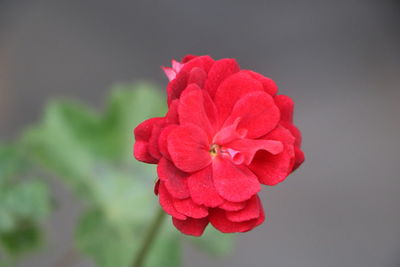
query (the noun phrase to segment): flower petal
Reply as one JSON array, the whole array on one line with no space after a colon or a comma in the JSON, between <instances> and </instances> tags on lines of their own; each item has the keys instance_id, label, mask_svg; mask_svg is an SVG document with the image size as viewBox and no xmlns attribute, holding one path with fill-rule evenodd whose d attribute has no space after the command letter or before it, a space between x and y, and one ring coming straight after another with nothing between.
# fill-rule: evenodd
<instances>
[{"instance_id":1,"label":"flower petal","mask_svg":"<svg viewBox=\"0 0 400 267\"><path fill-rule=\"evenodd\" d=\"M207 77L207 73L201 68L197 67L195 67L190 71L188 83L189 84L193 83L198 85L201 88L203 88L204 83Z\"/></svg>"},{"instance_id":2,"label":"flower petal","mask_svg":"<svg viewBox=\"0 0 400 267\"><path fill-rule=\"evenodd\" d=\"M203 218L208 216L208 209L203 206L198 205L191 200L193 199L188 198L186 199L177 199L174 201L174 205L177 211L189 217L197 219Z\"/></svg>"},{"instance_id":3,"label":"flower petal","mask_svg":"<svg viewBox=\"0 0 400 267\"><path fill-rule=\"evenodd\" d=\"M214 98L215 94L216 91L219 86L226 78L239 71L240 69L239 65L236 61L235 59L226 58L217 61L213 64L209 71L207 81L206 79L204 89L210 94L211 98Z\"/></svg>"},{"instance_id":4,"label":"flower petal","mask_svg":"<svg viewBox=\"0 0 400 267\"><path fill-rule=\"evenodd\" d=\"M244 159L237 163L233 157L232 161L236 164L242 164L249 165L253 159L257 151L264 150L274 155L278 154L283 151L283 146L282 142L274 140L270 140L256 139L258 140L250 139L238 139L225 146L238 152L233 156L236 157L241 157Z\"/></svg>"},{"instance_id":5,"label":"flower petal","mask_svg":"<svg viewBox=\"0 0 400 267\"><path fill-rule=\"evenodd\" d=\"M233 107L238 100L243 96L251 92L262 91L264 90L262 84L258 81L254 79L249 75L241 71L232 75L225 79L217 89L215 94L214 101L216 105L219 112L221 118L221 122L225 121L231 112Z\"/></svg>"},{"instance_id":6,"label":"flower petal","mask_svg":"<svg viewBox=\"0 0 400 267\"><path fill-rule=\"evenodd\" d=\"M187 179L189 175L176 168L170 161L165 158L161 158L157 167L158 176L165 186L168 191L172 197L180 199L184 199L190 196L189 190L187 184Z\"/></svg>"},{"instance_id":7,"label":"flower petal","mask_svg":"<svg viewBox=\"0 0 400 267\"><path fill-rule=\"evenodd\" d=\"M191 124L185 124L187 125L180 126L172 130L168 138L168 150L174 165L183 171L188 172L194 172L199 170L205 167L211 163L211 157L209 153L209 142L206 133L202 129L195 125Z\"/></svg>"},{"instance_id":8,"label":"flower petal","mask_svg":"<svg viewBox=\"0 0 400 267\"><path fill-rule=\"evenodd\" d=\"M161 181L160 181L158 189L159 198L159 202L164 211L175 218L182 220L185 220L187 217L176 210L173 204L174 200L167 190L163 182Z\"/></svg>"},{"instance_id":9,"label":"flower petal","mask_svg":"<svg viewBox=\"0 0 400 267\"><path fill-rule=\"evenodd\" d=\"M149 141L151 137L153 129L154 126L163 120L163 118L152 118L147 120L146 120L137 126L134 131L135 138L134 151L134 155L137 160L148 163L157 163L158 159L154 158L149 152Z\"/></svg>"},{"instance_id":10,"label":"flower petal","mask_svg":"<svg viewBox=\"0 0 400 267\"><path fill-rule=\"evenodd\" d=\"M233 222L240 222L247 221L249 220L258 218L260 215L260 207L261 209L259 197L255 195L247 201L244 208L240 210L236 211L227 211L226 214L227 219Z\"/></svg>"},{"instance_id":11,"label":"flower petal","mask_svg":"<svg viewBox=\"0 0 400 267\"><path fill-rule=\"evenodd\" d=\"M257 80L262 83L264 90L264 91L273 96L274 95L276 94L278 90L278 86L276 84L273 80L258 73L250 70L243 70L243 72L248 74L253 78Z\"/></svg>"},{"instance_id":12,"label":"flower petal","mask_svg":"<svg viewBox=\"0 0 400 267\"><path fill-rule=\"evenodd\" d=\"M278 108L275 104L273 98L268 94L264 92L252 92L242 97L235 105L229 117L224 124L232 124L239 116L241 119L239 123L238 129L247 129L247 138L257 138L262 136L266 134L276 127L280 119L280 112Z\"/></svg>"},{"instance_id":13,"label":"flower petal","mask_svg":"<svg viewBox=\"0 0 400 267\"><path fill-rule=\"evenodd\" d=\"M196 219L188 218L185 220L179 220L175 218L172 218L173 223L176 228L181 232L184 234L188 235L197 236L201 236L209 222L208 218Z\"/></svg>"},{"instance_id":14,"label":"flower petal","mask_svg":"<svg viewBox=\"0 0 400 267\"><path fill-rule=\"evenodd\" d=\"M224 233L246 232L254 228L256 224L257 224L259 219L254 219L242 222L234 222L227 219L226 215L226 211L217 208L211 210L209 216L209 220L210 222L215 228Z\"/></svg>"},{"instance_id":15,"label":"flower petal","mask_svg":"<svg viewBox=\"0 0 400 267\"><path fill-rule=\"evenodd\" d=\"M221 205L218 207L227 211L237 211L242 209L246 206L246 202L245 201L241 202L234 202L226 201Z\"/></svg>"},{"instance_id":16,"label":"flower petal","mask_svg":"<svg viewBox=\"0 0 400 267\"><path fill-rule=\"evenodd\" d=\"M217 192L214 185L212 177L212 167L210 166L203 169L189 176L188 181L188 185L191 197L195 203L209 207L215 207L219 205L224 201L221 197Z\"/></svg>"},{"instance_id":17,"label":"flower petal","mask_svg":"<svg viewBox=\"0 0 400 267\"><path fill-rule=\"evenodd\" d=\"M211 111L207 112L205 107L203 90L202 90L195 84L190 84L181 95L178 110L179 116L179 120L181 125L190 124L195 124L201 128L211 137L214 133L214 128L209 120L208 113L213 112ZM215 108L211 102L212 106L208 105L207 107L210 109Z\"/></svg>"},{"instance_id":18,"label":"flower petal","mask_svg":"<svg viewBox=\"0 0 400 267\"><path fill-rule=\"evenodd\" d=\"M281 121L283 122L292 123L293 119L293 114L294 104L293 100L289 97L285 95L278 95L274 97L274 99L275 103L279 109L281 114Z\"/></svg>"},{"instance_id":19,"label":"flower petal","mask_svg":"<svg viewBox=\"0 0 400 267\"><path fill-rule=\"evenodd\" d=\"M234 165L229 159L221 157L215 157L213 160L213 178L215 187L218 193L225 199L229 201L235 202L239 202L244 201L249 199L258 192L259 192L261 188L257 178L247 167Z\"/></svg>"},{"instance_id":20,"label":"flower petal","mask_svg":"<svg viewBox=\"0 0 400 267\"><path fill-rule=\"evenodd\" d=\"M178 99L183 90L186 88L189 76L188 72L183 70L181 70L176 76L176 78L169 82L167 88L167 101L169 106L174 99Z\"/></svg>"},{"instance_id":21,"label":"flower petal","mask_svg":"<svg viewBox=\"0 0 400 267\"><path fill-rule=\"evenodd\" d=\"M169 160L171 160L171 158L168 149L168 139L170 132L179 126L175 124L171 125L169 125L164 128L163 129L160 134L158 140L158 147L161 154L161 155Z\"/></svg>"},{"instance_id":22,"label":"flower petal","mask_svg":"<svg viewBox=\"0 0 400 267\"><path fill-rule=\"evenodd\" d=\"M266 185L275 185L281 182L289 175L292 170L294 162L294 147L293 145L294 139L290 132L283 127L278 127L273 131L262 139L273 140L280 140L284 143L284 147L282 152L276 155L273 155L265 150L261 150L256 153L251 163L248 167L258 178L260 182Z\"/></svg>"}]
</instances>

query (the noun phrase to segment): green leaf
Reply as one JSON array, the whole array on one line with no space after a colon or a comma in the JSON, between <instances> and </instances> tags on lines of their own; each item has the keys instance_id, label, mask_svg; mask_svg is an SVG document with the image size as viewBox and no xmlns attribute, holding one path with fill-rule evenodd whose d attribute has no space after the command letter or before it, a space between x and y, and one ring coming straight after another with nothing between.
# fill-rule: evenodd
<instances>
[{"instance_id":1,"label":"green leaf","mask_svg":"<svg viewBox=\"0 0 400 267\"><path fill-rule=\"evenodd\" d=\"M21 222L21 224L12 231L6 232L0 234L0 239L6 251L10 254L17 255L22 253L36 248L40 245L41 241L41 234L39 229L36 225L27 223Z\"/></svg>"}]
</instances>

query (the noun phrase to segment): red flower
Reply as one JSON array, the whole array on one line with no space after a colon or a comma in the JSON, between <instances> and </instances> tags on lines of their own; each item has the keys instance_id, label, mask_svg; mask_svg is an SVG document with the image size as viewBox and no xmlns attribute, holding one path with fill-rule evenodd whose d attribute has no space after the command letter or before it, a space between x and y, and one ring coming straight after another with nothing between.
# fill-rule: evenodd
<instances>
[{"instance_id":1,"label":"red flower","mask_svg":"<svg viewBox=\"0 0 400 267\"><path fill-rule=\"evenodd\" d=\"M182 233L200 236L209 222L220 231L227 233L248 231L262 223L264 219L263 207L257 194L261 189L260 183L271 186L280 183L304 161L304 155L300 148L301 140L300 132L292 123L293 102L288 96L276 95L278 89L275 83L270 79L250 70L242 70L234 59L213 60L210 56L189 56L184 57L181 62L172 61L172 68L163 68L170 81L167 88L169 111L164 117L146 120L135 129L136 142L134 146L135 159L148 163L158 164L158 179L155 190L163 209L172 216L173 223Z\"/></svg>"}]
</instances>

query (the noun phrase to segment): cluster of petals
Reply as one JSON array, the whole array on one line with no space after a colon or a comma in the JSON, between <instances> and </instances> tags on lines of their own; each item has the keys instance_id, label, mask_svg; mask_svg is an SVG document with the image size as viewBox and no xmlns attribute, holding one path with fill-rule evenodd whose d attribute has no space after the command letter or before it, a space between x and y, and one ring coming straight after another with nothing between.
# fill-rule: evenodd
<instances>
[{"instance_id":1,"label":"cluster of petals","mask_svg":"<svg viewBox=\"0 0 400 267\"><path fill-rule=\"evenodd\" d=\"M304 155L300 148L302 135L293 123L293 101L286 95L277 95L278 88L273 80L250 70L241 70L237 62L230 58L215 60L208 56L198 56L188 55L180 62L172 61L172 67L163 69L170 81L167 87L168 113L163 117L151 118L143 122L135 128L134 156L140 161L157 165L158 178L155 187L161 207L170 215L176 228L185 234L200 236L209 223L221 232L228 233L248 231L261 224L265 218L263 207L258 195L262 184L270 186L280 183L304 161Z\"/></svg>"}]
</instances>

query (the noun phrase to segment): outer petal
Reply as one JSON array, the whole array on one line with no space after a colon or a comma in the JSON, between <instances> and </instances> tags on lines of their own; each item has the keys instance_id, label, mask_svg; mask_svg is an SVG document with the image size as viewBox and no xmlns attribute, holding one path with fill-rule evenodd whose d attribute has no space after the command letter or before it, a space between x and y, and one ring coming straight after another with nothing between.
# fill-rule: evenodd
<instances>
[{"instance_id":1,"label":"outer petal","mask_svg":"<svg viewBox=\"0 0 400 267\"><path fill-rule=\"evenodd\" d=\"M168 105L170 105L173 100L179 98L182 91L186 88L188 81L189 77L189 73L185 70L181 70L176 76L176 78L170 82L169 83L167 87Z\"/></svg>"},{"instance_id":2,"label":"outer petal","mask_svg":"<svg viewBox=\"0 0 400 267\"><path fill-rule=\"evenodd\" d=\"M159 200L159 202L164 211L170 215L176 218L181 220L185 220L187 217L176 210L173 204L174 200L167 190L163 182L161 181L158 188Z\"/></svg>"},{"instance_id":3,"label":"outer petal","mask_svg":"<svg viewBox=\"0 0 400 267\"><path fill-rule=\"evenodd\" d=\"M188 235L197 236L201 236L203 233L205 229L208 224L208 218L196 219L188 218L185 220L179 220L175 218L172 218L173 223L176 228L183 233Z\"/></svg>"},{"instance_id":4,"label":"outer petal","mask_svg":"<svg viewBox=\"0 0 400 267\"><path fill-rule=\"evenodd\" d=\"M244 208L238 211L227 211L226 214L227 219L233 222L240 222L247 221L253 219L259 218L260 216L260 209L261 209L259 197L256 195L249 199L246 203L246 204Z\"/></svg>"},{"instance_id":5,"label":"outer petal","mask_svg":"<svg viewBox=\"0 0 400 267\"><path fill-rule=\"evenodd\" d=\"M209 218L210 222L215 228L224 233L245 232L250 230L254 228L258 222L259 220L258 218L242 222L233 222L227 219L225 211L220 209L213 209L210 213Z\"/></svg>"},{"instance_id":6,"label":"outer petal","mask_svg":"<svg viewBox=\"0 0 400 267\"><path fill-rule=\"evenodd\" d=\"M222 59L215 62L210 69L208 75L208 77L205 83L204 89L209 92L210 95L213 99L216 91L219 86L226 78L239 71L240 69L239 64L235 61L237 60L233 59L225 58L227 59Z\"/></svg>"},{"instance_id":7,"label":"outer petal","mask_svg":"<svg viewBox=\"0 0 400 267\"><path fill-rule=\"evenodd\" d=\"M261 183L268 185L275 185L281 182L288 176L291 171L293 167L294 159L294 147L293 145L294 139L290 132L286 129L282 127L279 127L266 136L262 139L273 140L281 140L284 144L284 148L282 152L276 155L273 155L270 153L262 150L257 152L254 157L253 160L249 166L249 168L258 178Z\"/></svg>"},{"instance_id":8,"label":"outer petal","mask_svg":"<svg viewBox=\"0 0 400 267\"><path fill-rule=\"evenodd\" d=\"M188 84L189 84L193 83L198 85L201 89L202 88L207 77L207 73L203 69L198 67L195 67L190 71Z\"/></svg>"},{"instance_id":9,"label":"outer petal","mask_svg":"<svg viewBox=\"0 0 400 267\"><path fill-rule=\"evenodd\" d=\"M194 172L199 170L205 167L211 163L211 157L209 153L209 144L208 139L206 133L202 129L195 125L191 124L186 124L186 125L178 127L170 132L168 139L168 150L173 161L174 165L183 171L188 172Z\"/></svg>"},{"instance_id":10,"label":"outer petal","mask_svg":"<svg viewBox=\"0 0 400 267\"><path fill-rule=\"evenodd\" d=\"M258 192L259 192L261 188L257 178L247 167L241 166L236 166L228 159L220 157L215 157L213 160L213 174L214 184L217 191L223 198L229 201L234 202L239 202L244 201L249 199Z\"/></svg>"},{"instance_id":11,"label":"outer petal","mask_svg":"<svg viewBox=\"0 0 400 267\"><path fill-rule=\"evenodd\" d=\"M161 154L161 155L169 160L171 160L171 158L168 149L168 139L169 135L172 131L173 130L179 126L175 124L171 125L169 125L164 128L163 129L160 134L158 140L158 147Z\"/></svg>"},{"instance_id":12,"label":"outer petal","mask_svg":"<svg viewBox=\"0 0 400 267\"><path fill-rule=\"evenodd\" d=\"M191 197L195 203L209 207L215 207L223 203L224 200L221 197L217 192L215 188L212 176L212 167L210 166L203 169L191 175L188 179L188 185Z\"/></svg>"},{"instance_id":13,"label":"outer petal","mask_svg":"<svg viewBox=\"0 0 400 267\"><path fill-rule=\"evenodd\" d=\"M189 217L199 219L199 218L203 218L208 216L208 211L205 207L198 205L191 200L193 199L188 198L187 199L177 200L174 201L174 205L177 211Z\"/></svg>"},{"instance_id":14,"label":"outer petal","mask_svg":"<svg viewBox=\"0 0 400 267\"><path fill-rule=\"evenodd\" d=\"M244 72L248 74L253 78L257 80L262 83L265 92L266 92L271 95L275 95L276 94L278 90L278 86L276 84L273 80L258 73L250 70L244 70Z\"/></svg>"},{"instance_id":15,"label":"outer petal","mask_svg":"<svg viewBox=\"0 0 400 267\"><path fill-rule=\"evenodd\" d=\"M251 93L244 95L235 105L229 117L225 123L230 124L236 120L239 116L241 119L239 123L238 129L247 129L247 138L257 138L262 136L266 134L276 127L280 119L280 112L273 99L270 95L264 92L251 92Z\"/></svg>"},{"instance_id":16,"label":"outer petal","mask_svg":"<svg viewBox=\"0 0 400 267\"><path fill-rule=\"evenodd\" d=\"M274 97L274 100L281 112L281 121L287 123L292 123L293 119L294 102L293 101L291 98L285 95L278 95Z\"/></svg>"},{"instance_id":17,"label":"outer petal","mask_svg":"<svg viewBox=\"0 0 400 267\"><path fill-rule=\"evenodd\" d=\"M226 201L221 205L218 207L227 211L237 211L242 209L246 206L246 202L232 202Z\"/></svg>"},{"instance_id":18,"label":"outer petal","mask_svg":"<svg viewBox=\"0 0 400 267\"><path fill-rule=\"evenodd\" d=\"M205 56L201 56L195 57L185 63L181 71L187 71L189 74L192 69L197 67L203 69L207 74L212 65L213 65L214 61L210 56L204 55Z\"/></svg>"},{"instance_id":19,"label":"outer petal","mask_svg":"<svg viewBox=\"0 0 400 267\"><path fill-rule=\"evenodd\" d=\"M151 137L154 125L155 125L162 121L164 119L162 118L153 118L145 121L140 124L136 127L134 131L135 139L136 140L134 146L134 155L137 160L148 163L157 163L158 159L154 158L149 152L149 141Z\"/></svg>"},{"instance_id":20,"label":"outer petal","mask_svg":"<svg viewBox=\"0 0 400 267\"><path fill-rule=\"evenodd\" d=\"M168 160L164 158L161 158L158 165L157 169L158 175L161 180L172 197L180 199L184 199L190 196L189 190L187 184L187 179L189 174L185 173L178 169Z\"/></svg>"},{"instance_id":21,"label":"outer petal","mask_svg":"<svg viewBox=\"0 0 400 267\"><path fill-rule=\"evenodd\" d=\"M215 94L214 101L216 105L220 115L221 121L222 122L228 117L231 112L233 107L238 100L243 96L251 92L260 91L264 91L262 84L258 81L254 79L246 73L240 71L230 76L221 83L217 90Z\"/></svg>"}]
</instances>

